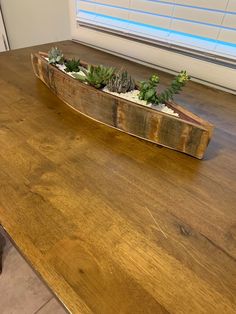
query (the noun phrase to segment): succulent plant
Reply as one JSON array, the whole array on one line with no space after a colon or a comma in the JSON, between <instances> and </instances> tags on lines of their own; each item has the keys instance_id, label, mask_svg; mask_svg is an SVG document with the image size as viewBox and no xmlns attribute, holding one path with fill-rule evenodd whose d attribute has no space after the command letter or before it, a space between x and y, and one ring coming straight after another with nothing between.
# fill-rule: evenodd
<instances>
[{"instance_id":1,"label":"succulent plant","mask_svg":"<svg viewBox=\"0 0 236 314\"><path fill-rule=\"evenodd\" d=\"M70 60L65 60L64 65L65 63L66 68L65 69L66 72L79 72L80 70L80 60L72 59Z\"/></svg>"},{"instance_id":2,"label":"succulent plant","mask_svg":"<svg viewBox=\"0 0 236 314\"><path fill-rule=\"evenodd\" d=\"M76 79L80 80L80 81L88 83L88 84L93 86L96 88L101 88L105 86L114 73L115 69L111 67L105 67L101 65L97 66L91 65L89 65L88 69L81 68L85 75L81 75L76 73L73 75Z\"/></svg>"},{"instance_id":3,"label":"succulent plant","mask_svg":"<svg viewBox=\"0 0 236 314\"><path fill-rule=\"evenodd\" d=\"M190 78L190 76L185 72L187 71L181 71L174 79L171 84L171 86L161 93L159 94L157 93L157 89L159 82L159 77L156 75L152 75L148 81L145 81L141 82L139 97L141 100L145 100L149 103L151 103L154 105L162 104L168 101L173 99L174 95L179 93Z\"/></svg>"},{"instance_id":4,"label":"succulent plant","mask_svg":"<svg viewBox=\"0 0 236 314\"><path fill-rule=\"evenodd\" d=\"M135 82L133 78L129 75L127 71L121 71L119 72L114 74L109 80L107 86L108 90L112 92L122 93L126 93L127 92L135 89Z\"/></svg>"},{"instance_id":5,"label":"succulent plant","mask_svg":"<svg viewBox=\"0 0 236 314\"><path fill-rule=\"evenodd\" d=\"M142 81L141 83L139 97L141 100L145 100L149 103L155 103L156 101L157 91L157 87L159 83L160 80L158 76L156 75L152 75L148 81Z\"/></svg>"},{"instance_id":6,"label":"succulent plant","mask_svg":"<svg viewBox=\"0 0 236 314\"><path fill-rule=\"evenodd\" d=\"M63 64L64 60L64 57L62 51L60 50L56 47L52 47L50 51L48 53L49 63L52 64Z\"/></svg>"},{"instance_id":7,"label":"succulent plant","mask_svg":"<svg viewBox=\"0 0 236 314\"><path fill-rule=\"evenodd\" d=\"M190 76L185 72L187 71L181 71L174 79L171 84L172 85L159 95L158 96L158 101L159 103L163 103L166 101L172 100L174 95L179 93L185 85L190 79Z\"/></svg>"}]
</instances>

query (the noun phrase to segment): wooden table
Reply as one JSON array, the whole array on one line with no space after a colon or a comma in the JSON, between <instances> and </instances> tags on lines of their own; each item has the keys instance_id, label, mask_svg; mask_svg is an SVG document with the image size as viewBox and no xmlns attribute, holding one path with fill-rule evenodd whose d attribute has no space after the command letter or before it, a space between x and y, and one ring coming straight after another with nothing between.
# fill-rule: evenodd
<instances>
[{"instance_id":1,"label":"wooden table","mask_svg":"<svg viewBox=\"0 0 236 314\"><path fill-rule=\"evenodd\" d=\"M70 110L60 101L33 75L30 62L30 51L48 51L52 44L4 53L0 55L0 222L21 252L66 307L73 313L135 313L236 313L236 117L235 96L211 89L191 82L177 101L216 125L214 136L203 161L142 141L99 124ZM154 70L68 41L57 44L69 56L78 56L89 62L126 67L138 79L147 78ZM171 79L170 75L162 73L161 77L165 85Z\"/></svg>"}]
</instances>

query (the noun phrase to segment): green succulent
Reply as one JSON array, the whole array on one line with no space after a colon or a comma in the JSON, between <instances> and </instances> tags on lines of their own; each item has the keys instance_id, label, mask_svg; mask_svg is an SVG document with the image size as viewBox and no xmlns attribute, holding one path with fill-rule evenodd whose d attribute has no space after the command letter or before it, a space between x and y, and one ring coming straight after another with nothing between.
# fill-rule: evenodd
<instances>
[{"instance_id":1,"label":"green succulent","mask_svg":"<svg viewBox=\"0 0 236 314\"><path fill-rule=\"evenodd\" d=\"M171 84L171 86L161 93L159 94L157 93L157 89L159 82L160 81L158 76L156 75L152 75L148 81L145 81L141 82L139 97L141 100L145 100L149 103L156 105L164 103L173 99L174 95L179 93L185 85L190 78L190 76L185 72L187 71L181 71L174 79Z\"/></svg>"},{"instance_id":2,"label":"green succulent","mask_svg":"<svg viewBox=\"0 0 236 314\"><path fill-rule=\"evenodd\" d=\"M186 84L190 79L190 76L185 72L187 71L181 71L174 79L171 84L171 86L164 91L159 95L158 96L158 103L164 103L165 101L169 101L173 99L174 95L179 93Z\"/></svg>"},{"instance_id":3,"label":"green succulent","mask_svg":"<svg viewBox=\"0 0 236 314\"><path fill-rule=\"evenodd\" d=\"M81 68L85 75L83 75L75 73L73 76L77 79L83 82L85 82L92 86L94 86L96 88L101 88L105 86L114 73L115 69L111 67L105 67L101 65L96 66L90 65L89 64L88 69Z\"/></svg>"},{"instance_id":4,"label":"green succulent","mask_svg":"<svg viewBox=\"0 0 236 314\"><path fill-rule=\"evenodd\" d=\"M56 47L52 47L50 51L48 53L49 63L52 64L63 64L64 60L64 57L62 51L60 50Z\"/></svg>"},{"instance_id":5,"label":"green succulent","mask_svg":"<svg viewBox=\"0 0 236 314\"><path fill-rule=\"evenodd\" d=\"M70 60L66 60L64 64L65 64L66 68L65 69L66 72L79 72L80 70L80 60L72 59Z\"/></svg>"},{"instance_id":6,"label":"green succulent","mask_svg":"<svg viewBox=\"0 0 236 314\"><path fill-rule=\"evenodd\" d=\"M108 90L112 92L122 93L126 93L127 92L135 89L135 82L133 78L129 75L127 71L121 71L119 72L114 74L109 80L107 86Z\"/></svg>"},{"instance_id":7,"label":"green succulent","mask_svg":"<svg viewBox=\"0 0 236 314\"><path fill-rule=\"evenodd\" d=\"M160 80L158 76L156 75L152 75L148 81L142 81L141 83L139 97L141 100L145 100L149 103L155 103L156 101L157 91L157 87L159 83Z\"/></svg>"}]
</instances>

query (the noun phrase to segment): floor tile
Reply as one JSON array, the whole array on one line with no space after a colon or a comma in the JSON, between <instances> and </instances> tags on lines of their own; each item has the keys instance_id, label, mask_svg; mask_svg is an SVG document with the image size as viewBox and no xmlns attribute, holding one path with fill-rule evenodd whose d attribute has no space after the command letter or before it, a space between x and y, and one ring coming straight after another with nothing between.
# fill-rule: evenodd
<instances>
[{"instance_id":1,"label":"floor tile","mask_svg":"<svg viewBox=\"0 0 236 314\"><path fill-rule=\"evenodd\" d=\"M54 298L51 300L36 313L37 314L68 314L68 313L58 301Z\"/></svg>"},{"instance_id":2,"label":"floor tile","mask_svg":"<svg viewBox=\"0 0 236 314\"><path fill-rule=\"evenodd\" d=\"M33 314L47 302L52 298L52 294L48 289L41 281L13 246L8 242L8 247L5 251L4 261L3 268L3 272L0 276L0 314Z\"/></svg>"}]
</instances>

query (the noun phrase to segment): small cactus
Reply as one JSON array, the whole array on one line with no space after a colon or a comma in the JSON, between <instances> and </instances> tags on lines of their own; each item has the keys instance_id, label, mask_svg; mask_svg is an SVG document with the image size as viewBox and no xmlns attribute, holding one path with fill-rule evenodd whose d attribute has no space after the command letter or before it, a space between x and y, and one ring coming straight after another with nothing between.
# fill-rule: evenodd
<instances>
[{"instance_id":1,"label":"small cactus","mask_svg":"<svg viewBox=\"0 0 236 314\"><path fill-rule=\"evenodd\" d=\"M60 50L56 47L52 47L50 51L48 52L49 64L63 64L64 60L64 57L62 51Z\"/></svg>"},{"instance_id":2,"label":"small cactus","mask_svg":"<svg viewBox=\"0 0 236 314\"><path fill-rule=\"evenodd\" d=\"M114 92L121 93L125 93L135 89L135 82L131 76L129 75L127 71L121 71L117 73L116 73L112 76L108 82L107 87L109 91Z\"/></svg>"}]
</instances>

